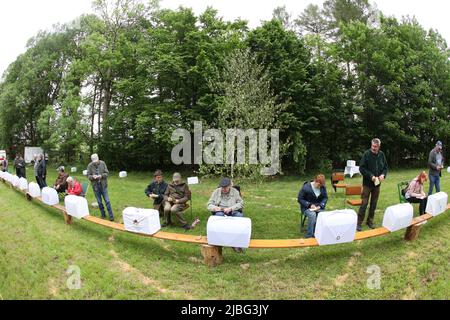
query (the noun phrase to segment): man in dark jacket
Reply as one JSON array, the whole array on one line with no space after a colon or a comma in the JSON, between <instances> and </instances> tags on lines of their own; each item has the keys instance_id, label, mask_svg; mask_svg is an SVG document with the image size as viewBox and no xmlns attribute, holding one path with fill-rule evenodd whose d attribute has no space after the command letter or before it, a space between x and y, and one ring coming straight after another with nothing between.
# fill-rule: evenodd
<instances>
[{"instance_id":1,"label":"man in dark jacket","mask_svg":"<svg viewBox=\"0 0 450 320\"><path fill-rule=\"evenodd\" d=\"M325 185L325 179L324 175L317 175L313 182L306 182L303 186L298 195L298 201L300 205L302 214L304 214L308 219L308 226L307 231L306 238L313 238L318 214L323 211L325 211L328 198L327 191Z\"/></svg>"},{"instance_id":2,"label":"man in dark jacket","mask_svg":"<svg viewBox=\"0 0 450 320\"><path fill-rule=\"evenodd\" d=\"M191 193L187 184L182 181L182 176L178 173L173 174L173 183L169 184L164 195L164 213L165 223L163 224L163 228L172 224L171 219L171 214L175 214L177 216L178 220L182 226L186 231L191 229L187 222L184 218L183 213L186 207L186 203L191 199Z\"/></svg>"},{"instance_id":3,"label":"man in dark jacket","mask_svg":"<svg viewBox=\"0 0 450 320\"><path fill-rule=\"evenodd\" d=\"M154 174L154 181L148 185L145 191L146 196L151 199L154 200L153 205L154 209L159 211L161 218L164 214L164 208L163 203L164 199L164 195L167 189L168 185L163 179L163 174L161 170L157 170Z\"/></svg>"},{"instance_id":4,"label":"man in dark jacket","mask_svg":"<svg viewBox=\"0 0 450 320\"><path fill-rule=\"evenodd\" d=\"M101 212L101 216L104 220L106 218L105 209L102 201L102 197L104 199L108 212L110 221L114 221L114 218L109 197L108 192L108 184L107 180L108 178L109 172L106 165L104 161L99 160L99 156L97 154L93 154L91 157L92 162L88 166L87 171L88 178L91 182L97 201L99 208Z\"/></svg>"},{"instance_id":5,"label":"man in dark jacket","mask_svg":"<svg viewBox=\"0 0 450 320\"><path fill-rule=\"evenodd\" d=\"M69 177L69 176L65 171L65 170L64 166L60 166L58 169L58 175L55 181L54 185L54 189L59 193L65 193L68 186L67 180Z\"/></svg>"},{"instance_id":6,"label":"man in dark jacket","mask_svg":"<svg viewBox=\"0 0 450 320\"><path fill-rule=\"evenodd\" d=\"M428 162L430 183L428 196L432 196L434 185L436 188L436 192L440 193L440 179L442 174L442 170L444 167L444 159L442 149L443 146L441 141L438 141L434 149L430 152Z\"/></svg>"},{"instance_id":7,"label":"man in dark jacket","mask_svg":"<svg viewBox=\"0 0 450 320\"><path fill-rule=\"evenodd\" d=\"M47 173L46 162L43 154L39 155L38 154L37 161L36 174L37 174L36 178L37 182L41 189L42 189L45 187L47 187L46 179Z\"/></svg>"},{"instance_id":8,"label":"man in dark jacket","mask_svg":"<svg viewBox=\"0 0 450 320\"><path fill-rule=\"evenodd\" d=\"M16 170L16 175L20 178L26 178L26 166L25 162L23 158L20 154L18 154L15 159L14 162L14 167Z\"/></svg>"},{"instance_id":9,"label":"man in dark jacket","mask_svg":"<svg viewBox=\"0 0 450 320\"><path fill-rule=\"evenodd\" d=\"M375 229L374 218L381 187L381 183L385 180L388 172L388 164L384 153L380 150L381 144L381 140L376 138L372 140L371 149L367 150L363 155L360 164L360 171L363 177L362 204L359 211L358 218L357 231L362 231L362 224L365 218L366 212L370 197L370 202L369 215L367 220L367 224L371 229Z\"/></svg>"}]
</instances>

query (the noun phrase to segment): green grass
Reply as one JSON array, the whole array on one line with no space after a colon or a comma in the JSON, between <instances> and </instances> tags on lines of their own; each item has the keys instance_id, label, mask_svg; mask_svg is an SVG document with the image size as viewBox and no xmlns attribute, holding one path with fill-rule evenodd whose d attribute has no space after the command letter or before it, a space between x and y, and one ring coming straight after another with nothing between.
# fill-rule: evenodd
<instances>
[{"instance_id":1,"label":"green grass","mask_svg":"<svg viewBox=\"0 0 450 320\"><path fill-rule=\"evenodd\" d=\"M450 226L448 222L448 213L433 219L422 229L419 240L405 243L403 230L386 236L343 245L302 249L260 250L247 250L245 255L237 255L229 248L224 249L225 264L213 269L203 266L199 246L159 240L111 230L83 221L75 221L72 226L66 226L60 212L43 205L27 202L24 196L0 183L0 299L399 299L449 299ZM300 219L296 197L300 187L307 177L286 177L259 185L241 183L244 196L246 216L252 218L253 228L252 238L269 239L300 238L299 223ZM130 173L126 179L118 179L118 173L112 173L109 182L109 193L117 220L121 221L121 212L126 206L151 207L151 202L144 197L144 190L151 178L151 173ZM385 208L398 202L397 182L412 179L419 170L403 170L391 172L383 187L375 221L380 226ZM193 218L200 218L201 224L189 234L206 234L206 222L209 215L206 209L206 202L219 181L215 180L201 180L201 184L193 186ZM68 277L66 270L72 265L80 266L82 285L81 290L69 290L66 284ZM368 268L374 264L381 269L381 290L367 289ZM343 190L334 193L329 186L330 199L328 209L344 208ZM442 180L442 190L450 192L450 175L446 173ZM47 182L54 182L56 171L52 169ZM94 202L94 196L91 188L87 196L89 203ZM351 183L360 184L362 179L355 177ZM99 211L91 209L91 215L100 216ZM173 232L184 232L177 227L168 229ZM186 216L191 219L189 210Z\"/></svg>"}]
</instances>

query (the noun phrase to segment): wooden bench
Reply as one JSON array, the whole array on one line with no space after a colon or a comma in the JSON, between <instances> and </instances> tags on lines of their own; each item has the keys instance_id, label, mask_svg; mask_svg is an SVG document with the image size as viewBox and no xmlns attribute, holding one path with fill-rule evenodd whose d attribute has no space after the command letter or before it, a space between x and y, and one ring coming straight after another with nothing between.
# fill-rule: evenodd
<instances>
[{"instance_id":1,"label":"wooden bench","mask_svg":"<svg viewBox=\"0 0 450 320\"><path fill-rule=\"evenodd\" d=\"M207 237L199 235L200 236L163 232L161 231L153 235L149 235L133 233L126 230L123 224L112 222L92 216L86 216L83 219L89 222L105 227L123 232L127 232L136 235L152 238L202 245L202 254L207 255L213 254L216 258L212 260L210 256L205 256L205 261L209 261L211 265L217 265L219 261L223 261L223 257L221 257L221 250L210 250L215 247L208 246ZM254 239L250 241L250 249L281 249L315 247L319 245L316 239L276 239L272 240ZM410 241L416 239L424 222L433 218L431 214L426 214L413 219L412 224L406 229L405 239ZM360 232L356 232L355 241L357 241L382 236L391 233L388 229L382 227L377 229ZM52 207L64 214L66 223L71 224L73 219L67 214L64 206L59 204ZM30 201L34 200L43 203L41 197L32 198L24 191L14 188L16 190L25 194ZM446 208L450 211L450 203Z\"/></svg>"}]
</instances>

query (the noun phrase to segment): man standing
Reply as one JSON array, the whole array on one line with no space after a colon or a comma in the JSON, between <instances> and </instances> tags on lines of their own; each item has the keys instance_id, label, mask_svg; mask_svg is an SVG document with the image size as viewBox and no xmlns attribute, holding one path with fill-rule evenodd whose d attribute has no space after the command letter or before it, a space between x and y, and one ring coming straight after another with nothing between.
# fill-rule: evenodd
<instances>
[{"instance_id":1,"label":"man standing","mask_svg":"<svg viewBox=\"0 0 450 320\"><path fill-rule=\"evenodd\" d=\"M442 142L438 141L434 149L430 152L428 161L429 173L429 177L430 183L428 196L432 196L434 185L436 188L436 192L440 193L440 179L442 174L442 170L444 167L444 159L442 150L443 146Z\"/></svg>"},{"instance_id":2,"label":"man standing","mask_svg":"<svg viewBox=\"0 0 450 320\"><path fill-rule=\"evenodd\" d=\"M4 157L0 158L0 168L2 172L7 172L8 170L8 162L7 157Z\"/></svg>"},{"instance_id":3,"label":"man standing","mask_svg":"<svg viewBox=\"0 0 450 320\"><path fill-rule=\"evenodd\" d=\"M145 190L145 193L148 198L153 199L153 208L159 212L161 218L164 214L164 208L163 203L164 199L164 195L167 189L168 185L163 179L163 174L161 170L157 170L154 174L154 181L150 184L149 184Z\"/></svg>"},{"instance_id":4,"label":"man standing","mask_svg":"<svg viewBox=\"0 0 450 320\"><path fill-rule=\"evenodd\" d=\"M37 182L41 189L42 189L47 186L46 179L47 173L46 162L43 154L41 154L37 156L37 160L35 166L35 170L36 178Z\"/></svg>"},{"instance_id":5,"label":"man standing","mask_svg":"<svg viewBox=\"0 0 450 320\"><path fill-rule=\"evenodd\" d=\"M182 226L186 231L191 229L187 222L184 218L183 213L186 207L186 203L190 200L191 194L188 185L182 181L182 176L178 173L173 174L173 182L169 184L165 192L164 197L164 215L165 221L163 227L168 226L172 224L171 219L171 215L174 214L176 215L178 220Z\"/></svg>"},{"instance_id":6,"label":"man standing","mask_svg":"<svg viewBox=\"0 0 450 320\"><path fill-rule=\"evenodd\" d=\"M14 167L16 170L16 175L20 178L26 178L26 166L25 162L23 158L20 154L18 154L15 159L14 162Z\"/></svg>"},{"instance_id":7,"label":"man standing","mask_svg":"<svg viewBox=\"0 0 450 320\"><path fill-rule=\"evenodd\" d=\"M381 187L381 183L385 180L388 170L388 164L384 153L380 150L381 144L381 140L376 138L372 140L371 149L367 150L363 155L360 164L360 171L363 177L363 181L362 204L359 211L358 220L357 231L362 231L362 224L364 221L368 204L370 199L369 215L367 220L367 224L371 229L375 229L374 218Z\"/></svg>"},{"instance_id":8,"label":"man standing","mask_svg":"<svg viewBox=\"0 0 450 320\"><path fill-rule=\"evenodd\" d=\"M107 189L108 185L107 181L109 172L105 163L105 162L99 160L99 156L97 154L93 154L91 157L92 162L88 166L87 170L88 178L91 182L101 213L101 216L104 220L106 217L105 210L104 206L102 202L102 198L104 199L108 212L110 221L114 221L114 218L109 197Z\"/></svg>"}]
</instances>

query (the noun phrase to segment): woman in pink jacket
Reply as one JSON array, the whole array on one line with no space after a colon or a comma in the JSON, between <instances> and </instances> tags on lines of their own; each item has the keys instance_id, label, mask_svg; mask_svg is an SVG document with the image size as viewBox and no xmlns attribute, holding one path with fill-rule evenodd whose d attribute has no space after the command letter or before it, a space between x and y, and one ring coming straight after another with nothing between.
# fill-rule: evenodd
<instances>
[{"instance_id":1,"label":"woman in pink jacket","mask_svg":"<svg viewBox=\"0 0 450 320\"><path fill-rule=\"evenodd\" d=\"M420 215L425 214L427 203L427 196L424 191L424 184L428 179L428 174L424 171L411 181L407 189L405 196L406 200L410 203L419 203L419 209Z\"/></svg>"}]
</instances>

